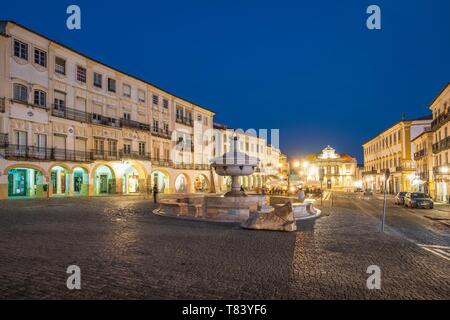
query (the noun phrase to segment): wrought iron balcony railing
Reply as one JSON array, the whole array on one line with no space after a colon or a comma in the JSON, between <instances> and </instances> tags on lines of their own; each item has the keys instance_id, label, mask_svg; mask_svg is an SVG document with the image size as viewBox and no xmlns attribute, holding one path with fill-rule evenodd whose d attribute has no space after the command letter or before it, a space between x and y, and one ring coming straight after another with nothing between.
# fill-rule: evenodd
<instances>
[{"instance_id":1,"label":"wrought iron balcony railing","mask_svg":"<svg viewBox=\"0 0 450 320\"><path fill-rule=\"evenodd\" d=\"M193 121L191 117L176 116L176 122L179 123L189 126L193 126Z\"/></svg>"},{"instance_id":2,"label":"wrought iron balcony railing","mask_svg":"<svg viewBox=\"0 0 450 320\"><path fill-rule=\"evenodd\" d=\"M52 116L58 117L85 123L91 123L92 121L92 115L93 114L82 111L74 109L63 107L53 104L52 107Z\"/></svg>"},{"instance_id":3,"label":"wrought iron balcony railing","mask_svg":"<svg viewBox=\"0 0 450 320\"><path fill-rule=\"evenodd\" d=\"M426 151L427 150L424 149L420 150L414 153L414 159L417 160L421 159L422 158L426 155Z\"/></svg>"},{"instance_id":4,"label":"wrought iron balcony railing","mask_svg":"<svg viewBox=\"0 0 450 320\"><path fill-rule=\"evenodd\" d=\"M172 161L168 159L156 158L150 158L151 163L156 166L167 167L173 167L173 163Z\"/></svg>"},{"instance_id":5,"label":"wrought iron balcony railing","mask_svg":"<svg viewBox=\"0 0 450 320\"><path fill-rule=\"evenodd\" d=\"M120 150L119 154L121 159L127 159L146 160L150 160L151 158L151 154L149 153L145 153L133 151L129 152L123 149L124 150Z\"/></svg>"},{"instance_id":6,"label":"wrought iron balcony railing","mask_svg":"<svg viewBox=\"0 0 450 320\"><path fill-rule=\"evenodd\" d=\"M171 139L172 137L172 135L170 131L162 128L157 128L159 127L152 126L151 129L151 133L152 135L166 139Z\"/></svg>"},{"instance_id":7,"label":"wrought iron balcony railing","mask_svg":"<svg viewBox=\"0 0 450 320\"><path fill-rule=\"evenodd\" d=\"M150 125L146 124L136 121L122 118L121 120L120 118L120 126L123 127L131 128L140 130L149 131L150 131Z\"/></svg>"},{"instance_id":8,"label":"wrought iron balcony railing","mask_svg":"<svg viewBox=\"0 0 450 320\"><path fill-rule=\"evenodd\" d=\"M435 154L440 152L441 151L448 150L446 149L450 148L450 137L447 137L432 145L432 150Z\"/></svg>"},{"instance_id":9,"label":"wrought iron balcony railing","mask_svg":"<svg viewBox=\"0 0 450 320\"><path fill-rule=\"evenodd\" d=\"M450 114L448 113L445 113L441 114L437 117L431 122L431 130L433 130L433 131L437 129L447 122L450 118Z\"/></svg>"},{"instance_id":10,"label":"wrought iron balcony railing","mask_svg":"<svg viewBox=\"0 0 450 320\"><path fill-rule=\"evenodd\" d=\"M448 175L450 172L450 167L445 165L441 166L437 166L433 167L433 174L438 175L436 174L443 175Z\"/></svg>"},{"instance_id":11,"label":"wrought iron balcony railing","mask_svg":"<svg viewBox=\"0 0 450 320\"><path fill-rule=\"evenodd\" d=\"M34 160L52 160L52 151L50 148L21 145L9 144L5 150L5 158L21 159Z\"/></svg>"},{"instance_id":12,"label":"wrought iron balcony railing","mask_svg":"<svg viewBox=\"0 0 450 320\"><path fill-rule=\"evenodd\" d=\"M91 159L94 160L119 160L119 152L118 154L117 150L106 150L92 149L90 153L91 153Z\"/></svg>"},{"instance_id":13,"label":"wrought iron balcony railing","mask_svg":"<svg viewBox=\"0 0 450 320\"><path fill-rule=\"evenodd\" d=\"M15 159L38 160L51 160L64 161L83 162L87 162L91 161L91 156L89 152L82 151L52 148L30 146L9 144L5 149L5 158Z\"/></svg>"}]
</instances>

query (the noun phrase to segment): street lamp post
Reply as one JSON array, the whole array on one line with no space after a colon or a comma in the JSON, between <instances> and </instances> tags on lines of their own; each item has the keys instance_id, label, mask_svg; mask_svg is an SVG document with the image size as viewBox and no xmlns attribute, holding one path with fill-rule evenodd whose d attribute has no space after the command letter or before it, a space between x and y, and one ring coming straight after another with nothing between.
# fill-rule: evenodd
<instances>
[{"instance_id":1,"label":"street lamp post","mask_svg":"<svg viewBox=\"0 0 450 320\"><path fill-rule=\"evenodd\" d=\"M323 204L323 186L324 172L324 168L320 168L319 171L319 176L321 187L321 208Z\"/></svg>"},{"instance_id":2,"label":"street lamp post","mask_svg":"<svg viewBox=\"0 0 450 320\"><path fill-rule=\"evenodd\" d=\"M389 178L390 174L390 170L388 169L386 169L384 173L384 195L383 212L382 221L381 230L384 234L385 221L386 217L386 191L387 181Z\"/></svg>"}]
</instances>

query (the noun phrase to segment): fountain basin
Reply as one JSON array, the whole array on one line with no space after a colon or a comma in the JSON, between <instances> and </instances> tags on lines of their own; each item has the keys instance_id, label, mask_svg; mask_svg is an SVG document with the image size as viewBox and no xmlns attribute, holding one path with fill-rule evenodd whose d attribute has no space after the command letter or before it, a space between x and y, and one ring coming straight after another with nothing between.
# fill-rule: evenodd
<instances>
[{"instance_id":1,"label":"fountain basin","mask_svg":"<svg viewBox=\"0 0 450 320\"><path fill-rule=\"evenodd\" d=\"M260 208L268 205L268 197L263 195L249 195L245 197L237 197L214 195L205 195L200 197L181 196L174 198L161 199L159 208L154 211L155 214L164 216L181 217L208 221L227 222L242 222L248 219L251 212L256 212Z\"/></svg>"}]
</instances>

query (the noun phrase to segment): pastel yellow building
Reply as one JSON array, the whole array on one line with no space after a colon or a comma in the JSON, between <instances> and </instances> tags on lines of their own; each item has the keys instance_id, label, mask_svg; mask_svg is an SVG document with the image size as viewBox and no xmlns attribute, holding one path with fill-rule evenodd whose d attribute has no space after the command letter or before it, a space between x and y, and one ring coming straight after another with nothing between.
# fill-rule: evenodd
<instances>
[{"instance_id":1,"label":"pastel yellow building","mask_svg":"<svg viewBox=\"0 0 450 320\"><path fill-rule=\"evenodd\" d=\"M215 132L213 126L215 113L211 110L173 94L148 82L96 60L14 22L0 22L0 198L67 196L80 196L147 193L156 188L160 193L191 192L211 192L220 191L218 177L210 168L210 161L213 157L215 145L213 139ZM247 137L242 141L250 146L249 153L261 156L263 166L270 167L272 149L267 146L266 140ZM250 189L260 185L264 180L260 173L247 184Z\"/></svg>"},{"instance_id":2,"label":"pastel yellow building","mask_svg":"<svg viewBox=\"0 0 450 320\"><path fill-rule=\"evenodd\" d=\"M425 130L430 130L431 122L431 115L413 120L402 120L382 132L375 137L363 144L364 165L363 180L363 184L364 188L371 189L379 192L384 190L384 178L386 170L389 170L390 176L386 184L386 191L390 193L394 193L411 190L414 183L416 166L413 156L415 150L415 146L411 141Z\"/></svg>"},{"instance_id":3,"label":"pastel yellow building","mask_svg":"<svg viewBox=\"0 0 450 320\"><path fill-rule=\"evenodd\" d=\"M297 171L297 175L299 176L301 183L304 187L313 187L326 189L336 191L342 191L349 192L354 190L357 173L357 162L355 158L347 154L338 154L334 148L327 146L318 154L310 154L293 165L297 168L292 169ZM323 181L320 180L320 172L323 171Z\"/></svg>"},{"instance_id":4,"label":"pastel yellow building","mask_svg":"<svg viewBox=\"0 0 450 320\"><path fill-rule=\"evenodd\" d=\"M432 102L429 107L432 110L433 120L431 124L432 134L432 145L433 161L432 180L434 180L435 187L432 194L436 200L441 201L449 202L450 182L450 167L449 158L450 138L449 134L450 130L450 126L449 122L450 116L449 110L450 106L450 83L448 83Z\"/></svg>"},{"instance_id":5,"label":"pastel yellow building","mask_svg":"<svg viewBox=\"0 0 450 320\"><path fill-rule=\"evenodd\" d=\"M412 141L415 147L414 158L416 165L416 174L412 182L412 189L418 191L423 192L430 195L434 195L433 162L432 143L433 145L433 134L430 127L430 130L425 130L415 138Z\"/></svg>"}]
</instances>

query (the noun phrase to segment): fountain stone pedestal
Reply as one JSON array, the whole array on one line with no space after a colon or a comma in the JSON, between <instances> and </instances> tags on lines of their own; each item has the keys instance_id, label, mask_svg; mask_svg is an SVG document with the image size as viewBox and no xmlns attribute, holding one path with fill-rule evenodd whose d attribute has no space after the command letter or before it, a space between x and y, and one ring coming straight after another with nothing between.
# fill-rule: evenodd
<instances>
[{"instance_id":1,"label":"fountain stone pedestal","mask_svg":"<svg viewBox=\"0 0 450 320\"><path fill-rule=\"evenodd\" d=\"M251 175L257 167L259 160L244 153L237 151L237 138L235 136L232 150L212 160L211 165L219 176L230 176L232 180L231 190L224 195L206 195L199 197L180 196L173 199L164 199L160 201L160 208L154 211L157 214L216 221L229 222L241 222L246 221L249 217L251 212L257 212L260 207L267 207L268 201L268 197L264 195L248 195L242 190L239 181L239 177Z\"/></svg>"}]
</instances>

